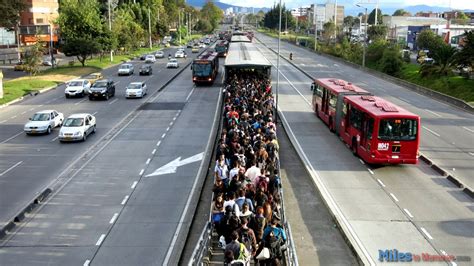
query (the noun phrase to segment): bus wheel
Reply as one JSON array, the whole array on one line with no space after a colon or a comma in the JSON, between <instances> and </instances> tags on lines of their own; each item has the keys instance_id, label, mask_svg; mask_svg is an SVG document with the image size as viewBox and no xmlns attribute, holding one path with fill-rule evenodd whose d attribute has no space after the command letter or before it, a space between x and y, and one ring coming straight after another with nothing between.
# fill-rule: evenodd
<instances>
[{"instance_id":1,"label":"bus wheel","mask_svg":"<svg viewBox=\"0 0 474 266\"><path fill-rule=\"evenodd\" d=\"M357 142L355 138L352 140L352 151L355 156L357 156Z\"/></svg>"}]
</instances>

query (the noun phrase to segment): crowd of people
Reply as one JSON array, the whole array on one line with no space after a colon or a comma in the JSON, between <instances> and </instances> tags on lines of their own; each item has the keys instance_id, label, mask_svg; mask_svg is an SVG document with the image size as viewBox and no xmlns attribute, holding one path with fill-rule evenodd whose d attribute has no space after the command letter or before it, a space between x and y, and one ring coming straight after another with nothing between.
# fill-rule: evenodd
<instances>
[{"instance_id":1,"label":"crowd of people","mask_svg":"<svg viewBox=\"0 0 474 266\"><path fill-rule=\"evenodd\" d=\"M283 258L287 238L282 225L282 213L278 154L279 148L273 116L274 106L274 99L270 82L267 76L256 71L246 70L235 70L229 72L225 88L223 120L223 125L216 153L215 177L213 190L212 217L214 228L220 237L220 241L225 249L225 265L248 265L252 259L258 265L280 265Z\"/></svg>"}]
</instances>

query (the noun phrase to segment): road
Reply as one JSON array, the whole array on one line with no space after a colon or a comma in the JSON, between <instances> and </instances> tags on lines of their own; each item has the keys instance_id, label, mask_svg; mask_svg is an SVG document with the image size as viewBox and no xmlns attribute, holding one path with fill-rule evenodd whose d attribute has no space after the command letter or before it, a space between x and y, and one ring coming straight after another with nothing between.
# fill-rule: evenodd
<instances>
[{"instance_id":1,"label":"road","mask_svg":"<svg viewBox=\"0 0 474 266\"><path fill-rule=\"evenodd\" d=\"M315 116L311 109L310 79L285 61L281 60L281 71L279 91L279 106L286 128L294 137L293 142L303 155L308 170L320 190L332 202L332 206L351 240L360 242L358 252L367 252L367 257L374 262L378 260L378 250L395 249L416 254L426 253L433 254L451 254L459 256L474 256L473 240L474 236L473 231L472 199L425 164L392 166L373 168L368 167L350 153L349 149ZM444 142L428 131L422 131L422 151L428 153L435 146L445 145L453 149L458 149L458 153L441 162L445 164L458 158L459 163L466 167L455 172L465 174L469 181L471 177L464 169L472 169L472 161L469 154L454 146L448 144L448 139L457 138L457 142L464 139L468 150L472 149L471 133L460 126L472 123L472 116L456 109L404 89L394 89L395 85L376 78L361 71L337 64L328 59L282 42L283 55L291 49L297 56L294 61L317 77L336 77L351 81L364 88L378 88L371 91L421 115L424 126L440 132L440 136L446 137ZM276 65L276 55L261 44L260 49L271 62ZM257 36L268 46L275 48L277 44L275 39L258 34ZM431 111L444 117L456 117L453 121L434 115ZM275 89L276 73L274 69L273 78ZM400 98L407 100L410 104L401 102ZM435 155L440 158L439 152L431 151Z\"/></svg>"},{"instance_id":2,"label":"road","mask_svg":"<svg viewBox=\"0 0 474 266\"><path fill-rule=\"evenodd\" d=\"M25 219L13 233L2 239L0 261L9 265L40 264L81 264L89 259L104 263L124 255L123 263L130 265L132 259L137 257L128 256L118 248L109 248L114 245L132 245L130 239L134 239L137 246L143 246L149 236L161 236L146 244L154 243L147 250L154 261L167 260L174 261L177 251L167 247L176 246L178 251L189 219L186 211L192 206L187 199L191 196L200 164L193 162L181 166L174 177L164 176L143 178L158 168L179 156L183 159L206 151L220 89L207 87L194 88L191 81L191 72L186 70L162 92L156 95L157 90L178 71L164 68L166 58L154 64L153 76L116 77L117 66L103 71L104 76L113 78L116 83L116 96L108 101L90 101L86 98L80 99L65 99L63 87L2 109L0 129L0 172L0 217L2 226L29 202L46 185L53 184L58 188L36 212ZM39 136L26 136L22 131L23 125L34 112L43 109L57 109L66 115L79 112L89 112L95 114L98 122L97 133L88 138L85 143L58 144L56 129L51 135ZM125 86L132 81L146 81L151 93L143 99L129 100L124 98ZM124 228L132 228L126 238L116 239L124 236ZM167 219L153 219L167 212ZM162 251L158 253L155 245L161 242ZM189 125L198 120L202 122L190 129ZM180 59L182 68L189 59ZM142 226L135 226L138 218ZM145 101L150 102L137 110ZM141 62L131 62L137 67ZM170 200L163 204L163 197ZM108 236L98 241L103 234ZM130 237L141 233L141 237ZM141 260L131 264L141 264ZM23 253L29 255L19 257ZM143 217L150 215L148 220Z\"/></svg>"}]
</instances>

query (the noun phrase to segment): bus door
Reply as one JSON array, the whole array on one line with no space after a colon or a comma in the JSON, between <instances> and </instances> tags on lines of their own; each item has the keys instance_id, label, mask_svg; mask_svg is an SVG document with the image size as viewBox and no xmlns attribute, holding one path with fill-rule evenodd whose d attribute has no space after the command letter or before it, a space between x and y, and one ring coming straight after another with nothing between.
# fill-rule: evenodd
<instances>
[{"instance_id":1,"label":"bus door","mask_svg":"<svg viewBox=\"0 0 474 266\"><path fill-rule=\"evenodd\" d=\"M324 88L323 89L322 106L321 108L322 112L326 115L328 114L329 98L329 93L328 89Z\"/></svg>"},{"instance_id":2,"label":"bus door","mask_svg":"<svg viewBox=\"0 0 474 266\"><path fill-rule=\"evenodd\" d=\"M342 94L337 95L337 96L335 116L335 131L338 136L341 127L341 123L343 114L343 94Z\"/></svg>"},{"instance_id":3,"label":"bus door","mask_svg":"<svg viewBox=\"0 0 474 266\"><path fill-rule=\"evenodd\" d=\"M370 143L372 139L373 130L374 126L374 119L367 115L364 115L362 125L362 129L361 133L362 133L360 144L360 147L367 151L365 152L370 152Z\"/></svg>"}]
</instances>

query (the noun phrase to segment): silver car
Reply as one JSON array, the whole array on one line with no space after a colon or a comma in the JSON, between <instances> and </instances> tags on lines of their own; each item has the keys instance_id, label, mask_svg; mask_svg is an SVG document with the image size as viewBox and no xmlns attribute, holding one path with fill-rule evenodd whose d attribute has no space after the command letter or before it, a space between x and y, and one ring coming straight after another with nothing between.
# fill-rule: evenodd
<instances>
[{"instance_id":1,"label":"silver car","mask_svg":"<svg viewBox=\"0 0 474 266\"><path fill-rule=\"evenodd\" d=\"M63 122L64 118L63 114L55 110L44 110L36 113L30 118L30 121L25 124L24 129L25 133L29 135L32 134L38 134L45 133L50 134L53 128L60 126Z\"/></svg>"},{"instance_id":2,"label":"silver car","mask_svg":"<svg viewBox=\"0 0 474 266\"><path fill-rule=\"evenodd\" d=\"M167 68L177 68L179 67L178 60L173 58L172 59L171 58L167 64Z\"/></svg>"},{"instance_id":3,"label":"silver car","mask_svg":"<svg viewBox=\"0 0 474 266\"><path fill-rule=\"evenodd\" d=\"M134 68L132 64L126 63L121 65L118 70L118 75L133 75L134 71Z\"/></svg>"},{"instance_id":4,"label":"silver car","mask_svg":"<svg viewBox=\"0 0 474 266\"><path fill-rule=\"evenodd\" d=\"M147 93L147 87L145 83L143 82L132 82L127 86L125 94L126 94L126 98L143 98Z\"/></svg>"}]
</instances>

